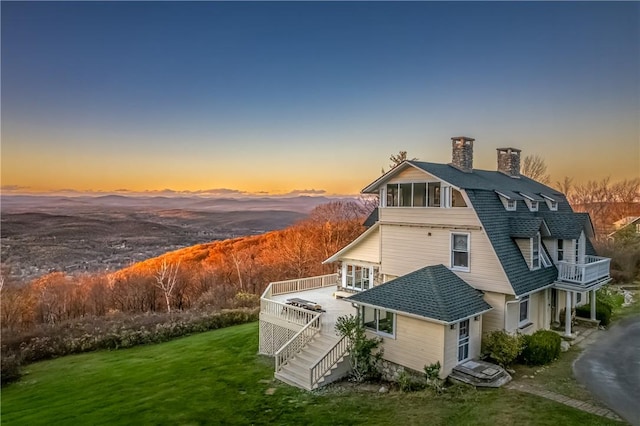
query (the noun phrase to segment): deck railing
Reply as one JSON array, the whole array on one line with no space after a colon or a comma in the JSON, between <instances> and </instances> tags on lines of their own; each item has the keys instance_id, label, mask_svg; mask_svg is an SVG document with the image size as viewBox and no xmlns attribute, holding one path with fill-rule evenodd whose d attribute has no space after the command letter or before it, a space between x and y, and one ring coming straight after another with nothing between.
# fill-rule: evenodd
<instances>
[{"instance_id":1,"label":"deck railing","mask_svg":"<svg viewBox=\"0 0 640 426\"><path fill-rule=\"evenodd\" d=\"M294 356L319 332L321 320L320 321L321 313L314 313L314 318L310 321L300 330L286 343L275 353L275 371L278 372L286 362Z\"/></svg>"},{"instance_id":2,"label":"deck railing","mask_svg":"<svg viewBox=\"0 0 640 426\"><path fill-rule=\"evenodd\" d=\"M575 264L564 261L560 261L557 265L558 271L558 280L568 282L584 285L598 281L609 277L610 263L611 259L597 256L585 256L585 263Z\"/></svg>"},{"instance_id":3,"label":"deck railing","mask_svg":"<svg viewBox=\"0 0 640 426\"><path fill-rule=\"evenodd\" d=\"M271 291L270 296L296 292L337 285L337 273L312 277L273 282L268 287Z\"/></svg>"},{"instance_id":4,"label":"deck railing","mask_svg":"<svg viewBox=\"0 0 640 426\"><path fill-rule=\"evenodd\" d=\"M303 326L309 323L319 313L312 311L297 307L280 302L263 298L261 300L260 314L267 314L278 318L285 321Z\"/></svg>"},{"instance_id":5,"label":"deck railing","mask_svg":"<svg viewBox=\"0 0 640 426\"><path fill-rule=\"evenodd\" d=\"M349 339L344 335L329 351L310 368L310 382L312 390L318 382L323 378L326 373L332 369L335 364L336 364L347 354L349 346Z\"/></svg>"}]
</instances>

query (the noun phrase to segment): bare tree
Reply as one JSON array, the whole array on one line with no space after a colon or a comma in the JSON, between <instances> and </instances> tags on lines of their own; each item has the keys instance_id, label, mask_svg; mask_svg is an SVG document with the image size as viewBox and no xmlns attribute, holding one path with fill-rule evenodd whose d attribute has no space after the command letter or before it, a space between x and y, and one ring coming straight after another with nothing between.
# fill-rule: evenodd
<instances>
[{"instance_id":1,"label":"bare tree","mask_svg":"<svg viewBox=\"0 0 640 426\"><path fill-rule=\"evenodd\" d=\"M545 160L541 157L537 155L527 155L524 159L522 164L521 173L526 176L534 180L547 185L550 181L550 176L547 172L547 166Z\"/></svg>"},{"instance_id":2,"label":"bare tree","mask_svg":"<svg viewBox=\"0 0 640 426\"><path fill-rule=\"evenodd\" d=\"M556 181L556 188L566 196L569 197L570 192L571 192L573 188L572 186L573 180L574 179L567 176L565 176L563 180L564 181Z\"/></svg>"},{"instance_id":3,"label":"bare tree","mask_svg":"<svg viewBox=\"0 0 640 426\"><path fill-rule=\"evenodd\" d=\"M168 264L165 257L162 263L156 273L156 286L162 290L164 295L167 307L167 312L170 313L171 309L170 299L177 282L177 276L180 264L179 260L177 264Z\"/></svg>"},{"instance_id":4,"label":"bare tree","mask_svg":"<svg viewBox=\"0 0 640 426\"><path fill-rule=\"evenodd\" d=\"M400 164L408 159L407 155L407 151L400 150L397 155L395 154L390 156L389 159L391 162L389 165L389 170L390 170L396 167ZM414 157L409 161L414 161L418 159ZM381 169L383 175L385 172L384 168Z\"/></svg>"}]
</instances>

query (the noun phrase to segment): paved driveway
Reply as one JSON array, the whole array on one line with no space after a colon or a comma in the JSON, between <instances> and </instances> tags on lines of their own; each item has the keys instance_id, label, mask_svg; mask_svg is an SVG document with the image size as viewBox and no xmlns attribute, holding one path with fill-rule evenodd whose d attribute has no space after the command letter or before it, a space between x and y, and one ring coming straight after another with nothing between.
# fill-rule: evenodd
<instances>
[{"instance_id":1,"label":"paved driveway","mask_svg":"<svg viewBox=\"0 0 640 426\"><path fill-rule=\"evenodd\" d=\"M616 324L588 347L574 364L574 372L577 379L593 394L601 401L633 425L640 426L640 315L622 320Z\"/></svg>"}]
</instances>

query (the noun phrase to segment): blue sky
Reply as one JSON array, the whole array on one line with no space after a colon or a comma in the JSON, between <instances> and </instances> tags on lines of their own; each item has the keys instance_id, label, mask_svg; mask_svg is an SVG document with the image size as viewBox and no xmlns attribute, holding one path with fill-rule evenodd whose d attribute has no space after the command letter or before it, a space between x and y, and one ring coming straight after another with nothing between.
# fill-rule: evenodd
<instances>
[{"instance_id":1,"label":"blue sky","mask_svg":"<svg viewBox=\"0 0 640 426\"><path fill-rule=\"evenodd\" d=\"M402 149L424 161L449 162L451 136L475 136L475 167L494 169L496 147L511 146L545 157L554 181L570 175L579 181L606 177L618 179L640 176L640 3L575 3L463 2L449 3L139 2L2 2L2 186L30 191L51 191L66 188L82 191L159 190L166 188L183 191L223 188L249 192L284 193L309 189L335 194L355 193L377 177L390 155Z\"/></svg>"}]
</instances>

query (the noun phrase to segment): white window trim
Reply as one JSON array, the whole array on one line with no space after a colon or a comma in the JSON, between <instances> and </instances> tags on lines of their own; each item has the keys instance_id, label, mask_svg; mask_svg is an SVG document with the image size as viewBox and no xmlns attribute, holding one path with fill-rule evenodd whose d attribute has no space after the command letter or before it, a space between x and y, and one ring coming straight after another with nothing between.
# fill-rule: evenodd
<instances>
[{"instance_id":1,"label":"white window trim","mask_svg":"<svg viewBox=\"0 0 640 426\"><path fill-rule=\"evenodd\" d=\"M507 199L506 200L505 205L505 209L508 211L516 211L517 209L517 200ZM510 205L510 203L513 203L513 205Z\"/></svg>"},{"instance_id":2,"label":"white window trim","mask_svg":"<svg viewBox=\"0 0 640 426\"><path fill-rule=\"evenodd\" d=\"M370 289L374 287L373 283L373 279L374 269L372 266L362 265L351 263L345 262L347 263L343 263L342 280L342 287L350 290L357 291L364 291ZM369 285L367 289L361 289L354 287L356 286L351 286L347 285L348 276L348 272L349 266L356 268L359 268L368 270L368 285Z\"/></svg>"},{"instance_id":3,"label":"white window trim","mask_svg":"<svg viewBox=\"0 0 640 426\"><path fill-rule=\"evenodd\" d=\"M539 232L535 236L530 239L531 262L531 266L530 269L532 270L536 270L541 268L541 262L542 264L541 257L541 237ZM534 241L537 241L538 245L538 251L537 264L535 263L536 259L534 257Z\"/></svg>"},{"instance_id":4,"label":"white window trim","mask_svg":"<svg viewBox=\"0 0 640 426\"><path fill-rule=\"evenodd\" d=\"M554 199L544 194L540 194L544 199L546 204L550 211L557 211L558 209L558 202Z\"/></svg>"},{"instance_id":5,"label":"white window trim","mask_svg":"<svg viewBox=\"0 0 640 426\"><path fill-rule=\"evenodd\" d=\"M464 232L451 232L450 235L450 269L455 271L470 272L470 258L471 260L470 251L470 233ZM467 238L467 267L459 266L454 266L454 254L453 245L454 235L465 235Z\"/></svg>"},{"instance_id":6,"label":"white window trim","mask_svg":"<svg viewBox=\"0 0 640 426\"><path fill-rule=\"evenodd\" d=\"M361 315L363 316L362 324L365 329L377 335L378 335L395 339L397 327L397 314L394 312L388 310L366 306L361 306L362 311ZM380 314L380 310L391 313L393 317L393 331L391 334L383 331L380 331L379 326ZM364 326L364 309L368 308L374 310L374 316L376 325L376 329L371 328Z\"/></svg>"},{"instance_id":7,"label":"white window trim","mask_svg":"<svg viewBox=\"0 0 640 426\"><path fill-rule=\"evenodd\" d=\"M531 300L529 295L525 295L527 296L523 296L520 300L520 302L518 305L519 309L518 310L518 326L519 328L523 328L531 324L531 319L530 321L531 313ZM526 308L527 307L526 317L524 320L520 320L520 315L522 307L523 302L527 301L525 302L527 302Z\"/></svg>"},{"instance_id":8,"label":"white window trim","mask_svg":"<svg viewBox=\"0 0 640 426\"><path fill-rule=\"evenodd\" d=\"M429 184L440 183L440 198L442 198L442 183L439 181L410 181L408 182L398 182L394 183L390 182L382 186L381 191L381 196L380 207L393 208L442 208L442 199L439 200L440 206L429 205ZM411 205L403 206L388 205L387 198L388 193L387 189L389 185L395 185L398 195L398 202L400 202L400 185L404 184L411 184ZM413 206L414 196L415 184L425 184L425 191L424 195L425 199L425 206Z\"/></svg>"}]
</instances>

